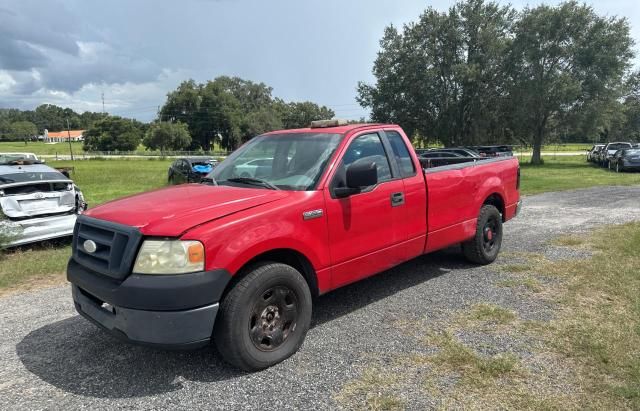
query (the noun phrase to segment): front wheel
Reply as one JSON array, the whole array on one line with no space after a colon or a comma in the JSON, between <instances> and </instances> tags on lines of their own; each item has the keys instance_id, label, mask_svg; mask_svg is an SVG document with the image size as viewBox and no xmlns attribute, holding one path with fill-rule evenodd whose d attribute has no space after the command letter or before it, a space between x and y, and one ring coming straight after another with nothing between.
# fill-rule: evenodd
<instances>
[{"instance_id":1,"label":"front wheel","mask_svg":"<svg viewBox=\"0 0 640 411\"><path fill-rule=\"evenodd\" d=\"M296 352L302 344L310 325L312 308L311 294L307 283L301 274L291 266L278 263L264 263L253 267L231 290L223 299L214 328L214 342L219 352L228 363L247 371L256 371L272 366L284 360Z\"/></svg>"},{"instance_id":2,"label":"front wheel","mask_svg":"<svg viewBox=\"0 0 640 411\"><path fill-rule=\"evenodd\" d=\"M501 247L502 237L503 233L502 226L502 218L500 213L497 208L491 205L484 205L481 209L478 218L476 232L474 238L466 242L462 243L462 251L467 260L476 264L486 265L494 261L497 257Z\"/></svg>"}]
</instances>

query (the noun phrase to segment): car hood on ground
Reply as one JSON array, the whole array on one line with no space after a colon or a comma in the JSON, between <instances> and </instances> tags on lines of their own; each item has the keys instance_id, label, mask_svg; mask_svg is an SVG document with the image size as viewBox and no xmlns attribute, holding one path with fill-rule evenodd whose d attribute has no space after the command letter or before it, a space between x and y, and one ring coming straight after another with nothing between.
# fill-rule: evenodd
<instances>
[{"instance_id":1,"label":"car hood on ground","mask_svg":"<svg viewBox=\"0 0 640 411\"><path fill-rule=\"evenodd\" d=\"M196 226L245 210L283 199L289 196L292 192L263 189L243 188L224 186L216 186L200 184L185 184L136 195L109 202L85 212L87 216L139 228L143 235L176 237Z\"/></svg>"}]
</instances>

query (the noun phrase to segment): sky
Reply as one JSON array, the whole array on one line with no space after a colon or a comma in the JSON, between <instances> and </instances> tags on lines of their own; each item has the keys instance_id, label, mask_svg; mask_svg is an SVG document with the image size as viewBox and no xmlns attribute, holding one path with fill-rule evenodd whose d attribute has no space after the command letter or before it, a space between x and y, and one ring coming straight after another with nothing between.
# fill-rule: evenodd
<instances>
[{"instance_id":1,"label":"sky","mask_svg":"<svg viewBox=\"0 0 640 411\"><path fill-rule=\"evenodd\" d=\"M445 11L454 1L379 0L117 0L0 0L0 108L32 109L43 103L54 104L80 111L102 111L102 95L106 112L150 122L155 117L159 106L165 102L167 93L189 78L203 82L221 75L237 76L273 87L273 95L288 101L312 101L332 108L339 118L356 119L369 114L355 102L357 81L375 82L371 72L384 28L390 24L399 26L415 20L429 6ZM600 14L626 17L631 24L636 50L640 50L640 7L635 0L588 1ZM517 0L510 3L517 8L540 3Z\"/></svg>"}]
</instances>

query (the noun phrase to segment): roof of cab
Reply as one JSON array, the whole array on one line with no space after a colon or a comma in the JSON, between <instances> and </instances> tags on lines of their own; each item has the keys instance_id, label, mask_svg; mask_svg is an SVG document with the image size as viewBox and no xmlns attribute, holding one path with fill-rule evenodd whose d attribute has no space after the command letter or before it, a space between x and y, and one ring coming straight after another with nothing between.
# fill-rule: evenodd
<instances>
[{"instance_id":1,"label":"roof of cab","mask_svg":"<svg viewBox=\"0 0 640 411\"><path fill-rule=\"evenodd\" d=\"M390 127L399 127L394 124L368 123L362 123L360 124L351 124L332 127L319 127L311 128L309 127L305 128L281 130L277 130L264 134L266 135L300 133L312 133L316 134L320 133L335 134L344 134L359 129Z\"/></svg>"}]
</instances>

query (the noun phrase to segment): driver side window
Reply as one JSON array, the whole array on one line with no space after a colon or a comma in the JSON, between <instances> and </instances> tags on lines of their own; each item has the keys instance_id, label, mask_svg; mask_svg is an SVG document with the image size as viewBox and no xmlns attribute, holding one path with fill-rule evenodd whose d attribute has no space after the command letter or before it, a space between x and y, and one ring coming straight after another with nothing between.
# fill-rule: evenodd
<instances>
[{"instance_id":1,"label":"driver side window","mask_svg":"<svg viewBox=\"0 0 640 411\"><path fill-rule=\"evenodd\" d=\"M346 169L352 164L357 161L370 161L376 163L378 183L380 183L391 180L392 177L390 165L388 158L381 140L378 134L374 133L360 136L353 140L349 146L342 159L341 164L336 176L336 187L342 187L346 186Z\"/></svg>"}]
</instances>

